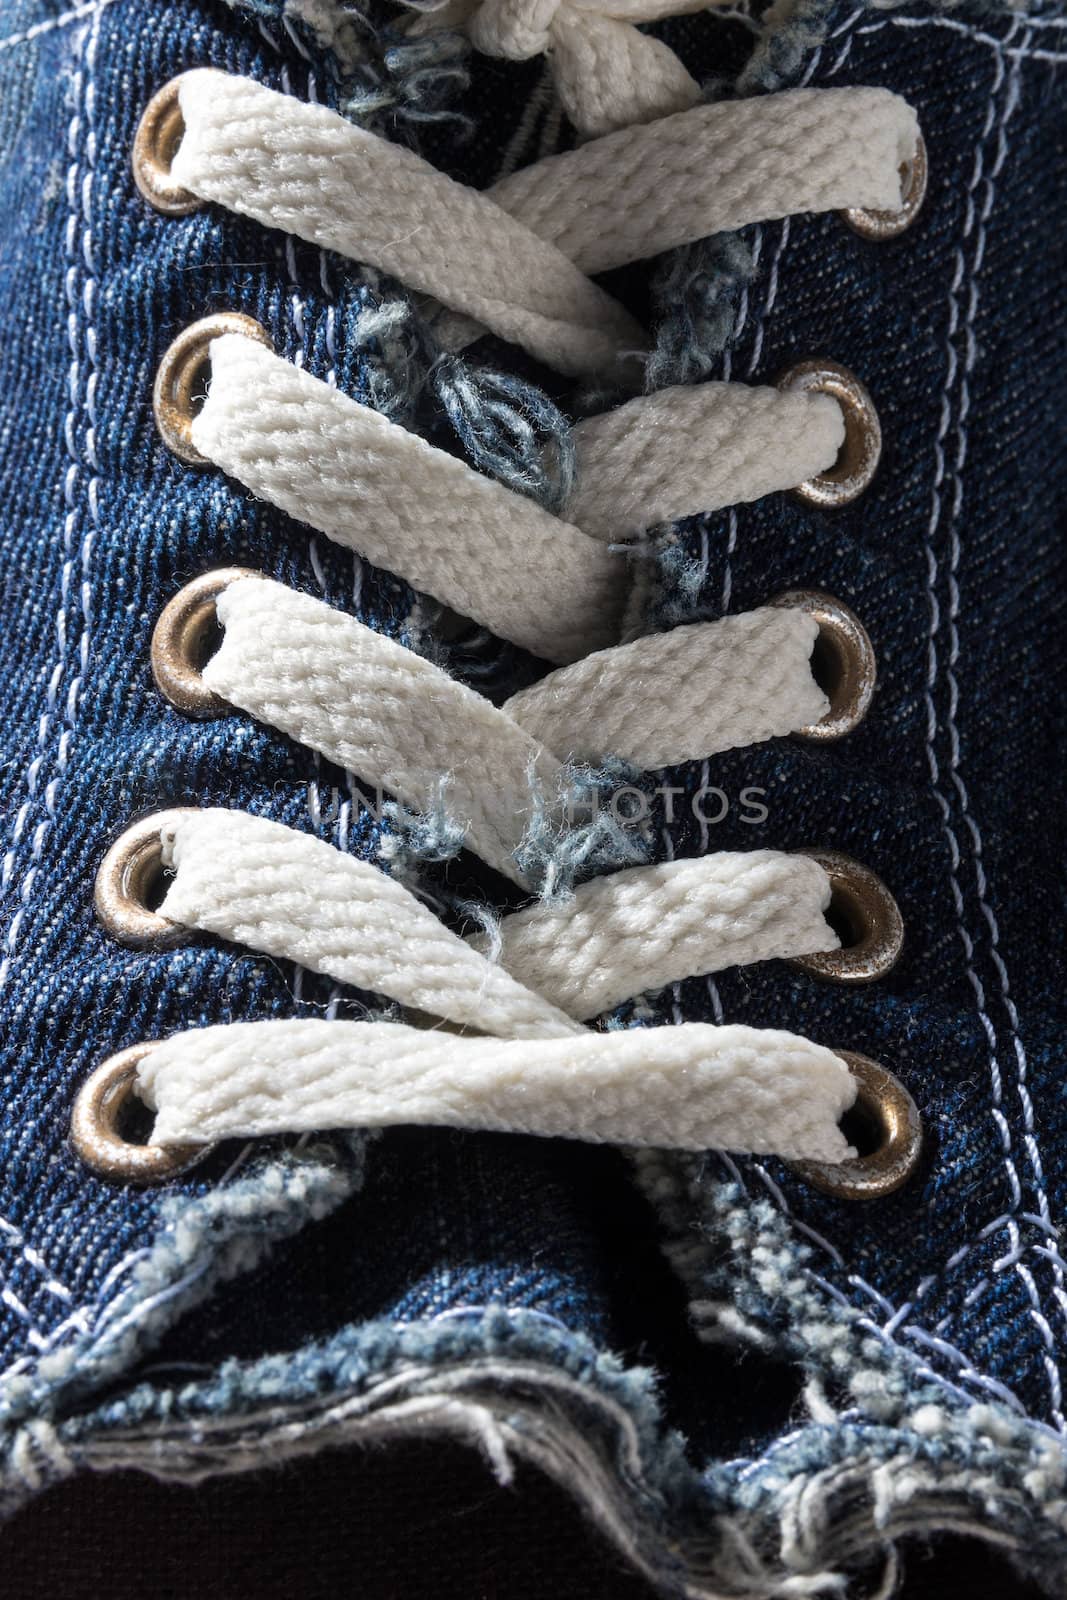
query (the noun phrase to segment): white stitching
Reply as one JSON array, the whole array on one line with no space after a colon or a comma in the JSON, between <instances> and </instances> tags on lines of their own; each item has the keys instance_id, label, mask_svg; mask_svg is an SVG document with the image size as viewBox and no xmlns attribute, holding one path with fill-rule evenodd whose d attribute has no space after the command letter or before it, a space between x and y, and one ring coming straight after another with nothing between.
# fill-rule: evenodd
<instances>
[{"instance_id":1,"label":"white stitching","mask_svg":"<svg viewBox=\"0 0 1067 1600\"><path fill-rule=\"evenodd\" d=\"M1014 61L1035 60L1051 63L1062 63L1067 60L1067 54L1046 50L1029 48L1028 40L1035 23L1028 22L1026 27L1027 39L1021 46L1012 47L1007 43L1019 25L1021 18L1014 18L1008 34L1002 39L946 17L908 18L901 17L878 22L858 30L858 34L869 35L891 25L905 28L940 27L961 33L969 40L985 44ZM1067 26L1067 20L1049 19L1043 26Z\"/></svg>"},{"instance_id":2,"label":"white stitching","mask_svg":"<svg viewBox=\"0 0 1067 1600\"><path fill-rule=\"evenodd\" d=\"M1025 47L1008 51L1007 44L1017 29L1020 19L1014 19L1005 40L998 40L955 23L956 29L975 41L994 45L998 51L998 70L991 93L990 114L976 158L977 173L971 184L965 238L974 224L973 193L981 174L982 152L984 141L992 126L993 100L1003 81L1004 76L1002 56L1008 53L1014 61L1013 78L1017 77L1022 61L1027 55ZM905 1320L915 1309L912 1301L906 1301L898 1310L858 1275L851 1275L850 1280L854 1286L882 1305L891 1314L886 1329L875 1330L891 1343L895 1343L893 1336L898 1326L906 1336L920 1335L923 1330L904 1327ZM761 1165L756 1162L755 1167L764 1185L795 1227L832 1258L839 1267L843 1266L843 1260L839 1252L825 1237L793 1215L781 1191ZM783 229L772 267L768 299L762 313L752 356L747 370L751 377L762 348L762 335L765 322L774 302L781 257L788 239L787 224ZM950 421L946 408L948 391L954 379L957 364L954 348L949 343L949 369L946 377L945 400L937 445L938 459L938 475L935 488L939 488L944 469L942 444ZM961 1377L991 1392L999 1393L1002 1388L997 1382L973 1371L962 1354L942 1340L939 1345L943 1354L952 1350L952 1358L961 1369ZM813 76L826 44L851 29L867 14L865 9L855 12L836 29L816 52L803 80L806 84ZM1057 1252L1046 1247L1034 1246L1035 1251L1049 1258L1057 1274L1058 1300L1067 1314L1067 1292L1064 1288L1063 1270L1067 1263L1060 1258ZM989 182L994 181L1002 166L1006 153L1005 127L1015 104L1008 95L1001 126L997 157ZM1045 1359L1053 1402L1053 1412L1062 1427L1063 1419L1060 1413L1060 1384L1058 1371L1046 1352ZM946 1271L960 1263L981 1241L987 1229L1004 1224L1007 1218L997 1218L995 1224L988 1224L977 1239L957 1250L941 1271ZM729 558L733 551L737 538L736 513L730 512L734 521L731 527L724 578L724 608L728 602L732 586L731 581ZM958 915L962 915L962 900L955 877L955 869L959 863L959 850L954 837L949 829L953 864L952 887ZM721 1020L724 1013L720 994L713 978L708 978L707 987L716 1020ZM978 271L984 251L985 226L992 204L992 191L981 220L980 241L973 270ZM1034 1306L1031 1292L1031 1315L1038 1324L1048 1349L1049 1326L1041 1311L1039 1302ZM1012 1191L1013 1203L1016 1208L1021 1204L1021 1192L1015 1168L1008 1158L1009 1181ZM827 78L841 68L848 56L855 35L854 33L827 73ZM905 23L908 19L889 18L865 29L856 29L857 33L867 34L897 23ZM980 1012L993 1051L995 1043L992 1027L984 1013L984 995L981 995ZM939 1274L923 1279L914 1300L920 1299L939 1278ZM994 1114L1001 1130L1002 1140L1006 1137L1010 1148L1010 1132L1002 1115L994 1106ZM953 297L958 290L962 279L962 247L958 254L957 276L952 285ZM961 925L967 959L970 964L973 947ZM933 590L931 574L930 596L932 608L932 619L939 615ZM968 340L968 358L973 363L973 332ZM927 541L928 564L931 558L930 543L934 529L930 528ZM953 301L951 337L958 311ZM1038 1156L1036 1170L1040 1172L1040 1158L1035 1145L1030 1157ZM996 1082L999 1088L999 1072L994 1055L993 1060ZM930 1375L940 1382L948 1383L942 1376L931 1371ZM935 791L944 812L946 807L937 790L935 773ZM972 979L981 994L981 984L975 974ZM972 318L975 301L972 297L968 320ZM957 476L962 468L962 456L956 466ZM946 19L926 19L933 25ZM1012 1006L1010 1014L1013 1024L1017 1020ZM740 1182L741 1175L734 1166L734 1174ZM1043 1208L1047 1224L1047 1199ZM1034 1290L1032 1277L1028 1274L1031 1290ZM928 707L932 711L932 702L928 693ZM1042 59L1044 53L1030 52ZM1004 964L998 961L998 970L1002 970ZM1038 1199L1042 1206L1043 1189ZM968 975L974 970L968 964ZM1006 974L1002 974L1002 982L1006 982ZM984 875L981 889L984 896ZM1032 1106L1029 1117L1032 1122ZM1019 1401L1013 1396L1017 1407ZM739 331L735 330L735 341ZM744 304L747 312L747 298ZM1027 39L1030 32L1028 24Z\"/></svg>"},{"instance_id":3,"label":"white stitching","mask_svg":"<svg viewBox=\"0 0 1067 1600\"><path fill-rule=\"evenodd\" d=\"M115 2L115 0L86 0L86 2L57 17L45 20L23 31L0 40L0 51L7 50L72 23L94 15Z\"/></svg>"},{"instance_id":4,"label":"white stitching","mask_svg":"<svg viewBox=\"0 0 1067 1600\"><path fill-rule=\"evenodd\" d=\"M55 1297L69 1304L73 1297L71 1292L58 1278L38 1250L28 1244L21 1230L7 1219L0 1216L0 1233L8 1239L12 1247L18 1249L21 1257L35 1270L42 1279L44 1288Z\"/></svg>"},{"instance_id":5,"label":"white stitching","mask_svg":"<svg viewBox=\"0 0 1067 1600\"><path fill-rule=\"evenodd\" d=\"M970 812L968 792L959 770L959 741L955 718L960 694L955 669L959 654L959 542L958 519L963 497L962 471L966 456L970 396L969 379L975 360L974 322L978 302L977 277L984 256L987 224L992 210L996 182L1007 154L1006 128L1018 102L1022 52L1014 52L1013 68L1000 116L997 153L988 177L984 175L985 147L996 116L996 101L1005 79L1005 52L999 52L986 121L979 139L968 194L963 238L956 254L956 269L949 296L948 367L935 455L937 462L926 545L930 621L926 699L927 717L927 754L932 790L942 815L942 827L950 849L949 879L968 976L988 1041L993 1102L992 1116L1000 1134L1005 1170L1015 1212L1023 1199L1013 1154L1010 1128L1000 1108L1003 1090L995 1030L988 1012L985 990L973 963L974 946L964 922L965 907L958 874L962 856L948 801L943 792L935 742L940 732L934 694L939 677L937 640L942 618L935 591L940 569L933 542L942 518L942 487L945 477L945 445L951 420L950 396L959 373L957 444L951 479L948 636L949 648L945 674L950 693L946 726L950 747L950 771L970 837L978 900L991 934L991 949L1016 1050L1019 1089L1027 1133L1032 1131L1032 1107L1025 1082L1026 1062L1007 985L1007 974L999 954L997 925L987 901L980 832ZM1031 1316L1050 1349L1051 1334L1033 1278L1013 1252L994 1265L995 1272L1013 1264L1031 1302ZM963 361L959 358L953 341L959 325L960 293L965 276L964 247L974 232L976 215L978 223L963 336ZM1046 1351L1045 1360L1053 1416L1061 1432L1065 1426L1059 1375ZM1049 1217L1037 1144L1029 1147L1040 1215ZM984 182L985 198L979 213L975 197ZM1059 1289L1063 1289L1061 1270L1053 1263ZM1007 1225L1017 1242L1014 1220ZM1014 22L1005 42L1016 32Z\"/></svg>"},{"instance_id":6,"label":"white stitching","mask_svg":"<svg viewBox=\"0 0 1067 1600\"><path fill-rule=\"evenodd\" d=\"M735 552L739 526L739 521L736 506L730 506L728 513L728 532L724 563L721 603L721 609L724 613L728 611L732 594L732 558ZM749 281L743 285L732 338L732 343L738 343L748 320L750 301ZM757 271L762 254L764 235L762 226L756 226L752 251L752 275ZM706 520L702 530L702 574L706 579L709 557ZM723 380L729 380L732 372L732 351L729 343L723 355ZM702 850L707 848L707 824L701 820ZM750 360L747 370L748 377L752 375L754 363ZM708 781L706 762L703 781L706 788ZM762 316L766 317L766 306Z\"/></svg>"},{"instance_id":7,"label":"white stitching","mask_svg":"<svg viewBox=\"0 0 1067 1600\"><path fill-rule=\"evenodd\" d=\"M968 792L958 769L959 745L954 722L951 729L952 775L972 839L975 875L980 906L990 931L990 955L996 969L1017 1062L1018 1095L1023 1110L1024 1138L1034 1178L1039 1213L1045 1226L1052 1227L1039 1147L1034 1132L1033 1106L1027 1082L1028 1062L1020 1034L1018 1014L1010 995L1007 969L1000 954L998 925L987 896L987 883L983 865L981 834L970 813ZM999 134L997 155L989 178L987 202L983 210L974 271L976 275L985 251L985 229L993 202L993 187L1003 167L1007 152L1007 124L1018 102L1022 52L1016 53ZM954 477L956 487L954 510L962 496L962 471L966 450L965 420L969 410L968 374L973 366L975 354L973 324L978 296L974 291L968 312L967 352L961 388L960 413L960 440ZM958 694L954 670L960 649L956 624L959 601L957 574L960 547L956 521L952 525L950 580L950 659L948 675L954 707ZM1061 1305L1067 1308L1063 1272L1054 1263L1054 1274ZM1035 1293L1032 1278L1028 1278L1032 1299ZM1058 1373L1053 1386L1059 1391Z\"/></svg>"},{"instance_id":8,"label":"white stitching","mask_svg":"<svg viewBox=\"0 0 1067 1600\"><path fill-rule=\"evenodd\" d=\"M768 283L768 291L763 313L756 327L752 351L748 366L749 376L753 373L758 365L762 354L766 324L773 310L778 294L780 265L791 234L791 219L787 216L782 223L777 249L771 267Z\"/></svg>"},{"instance_id":9,"label":"white stitching","mask_svg":"<svg viewBox=\"0 0 1067 1600\"><path fill-rule=\"evenodd\" d=\"M96 398L96 342L92 319L96 285L90 211L95 161L95 137L91 128L93 86L90 79L100 13L96 13L85 56L85 71L76 73L75 106L67 136L71 160L67 181L69 214L66 241L68 265L65 281L68 306L68 342L70 347L69 402L63 433L71 460L64 478L66 513L60 601L55 624L59 656L47 689L47 709L38 727L38 752L27 769L24 780L30 798L19 810L0 880L0 888L10 885L16 850L36 797L37 781L58 701L58 693L68 658L68 606L75 569L73 543L78 516L75 496L83 458L91 469L86 498L92 525L81 542L79 596L83 624L78 647L78 666L67 693L64 715L72 724L76 715L78 696L88 660L90 615L89 563L99 515L97 463L95 448ZM9 923L0 970L0 990L6 982L32 890L43 845L54 816L54 800L59 779L55 777L45 789L46 818L35 828L31 848L31 864L18 891L23 904ZM86 384L83 404L87 420L81 455L75 438L81 370L78 331L80 313L85 315ZM80 297L77 292L78 216L82 219L80 250L86 276ZM60 777L65 773L70 742L64 733L58 743L57 766ZM82 175L76 152L84 112L87 171Z\"/></svg>"},{"instance_id":10,"label":"white stitching","mask_svg":"<svg viewBox=\"0 0 1067 1600\"><path fill-rule=\"evenodd\" d=\"M150 1247L142 1246L129 1251L111 1268L97 1288L93 1302L87 1301L73 1311L47 1335L37 1347L40 1354L56 1347L68 1335L75 1332L88 1335L105 1320L113 1302L104 1303L104 1297L121 1275L138 1262L152 1255ZM33 1357L25 1355L12 1362L0 1372L0 1386L8 1379L32 1365Z\"/></svg>"},{"instance_id":11,"label":"white stitching","mask_svg":"<svg viewBox=\"0 0 1067 1600\"><path fill-rule=\"evenodd\" d=\"M994 1395L1023 1416L1027 1415L1025 1407L1011 1389L997 1380L977 1371L962 1352L950 1342L918 1327L909 1327L902 1330L905 1337L934 1351L958 1367L963 1380L976 1384Z\"/></svg>"},{"instance_id":12,"label":"white stitching","mask_svg":"<svg viewBox=\"0 0 1067 1600\"><path fill-rule=\"evenodd\" d=\"M3 887L11 880L15 852L33 800L67 658L67 615L72 580L78 583L82 622L77 669L68 691L64 713L71 724L76 716L79 690L88 662L90 616L89 565L99 512L96 448L96 346L93 319L95 287L91 210L96 138L90 125L93 113L93 70L102 4L96 5L85 50L84 64L75 75L74 106L68 132L68 146L71 159L67 182L69 212L66 241L67 258L68 340L70 347L69 406L63 433L71 459L64 477L64 496L67 507L60 603L56 618L58 659L47 689L47 709L38 726L38 752L24 776L30 799L20 810L3 870ZM57 747L57 776L45 787L44 802L47 816L34 831L30 866L20 886L21 905L8 927L5 956L0 964L0 989L6 980L37 870L36 866L54 814L55 794L61 777L65 774L69 749L69 730L62 730ZM86 379L83 403L86 421L82 452L90 473L86 494L91 526L81 542L76 581L73 542L77 523L75 494L82 468L75 432L79 403L81 366L78 330L80 315L85 317L84 336ZM26 1260L47 1270L42 1256L8 1223L3 1231L17 1233ZM79 219L81 223L80 252L86 278L80 296L77 292ZM85 172L81 171L77 151L83 121L85 126ZM47 1285L62 1299L68 1292L51 1273ZM21 1304L8 1288L1 1296L17 1315ZM31 1325L30 1341L42 1349L44 1343Z\"/></svg>"},{"instance_id":13,"label":"white stitching","mask_svg":"<svg viewBox=\"0 0 1067 1600\"><path fill-rule=\"evenodd\" d=\"M44 1337L38 1330L29 1311L23 1302L9 1287L5 1286L0 1291L0 1299L28 1328L27 1338L30 1344L39 1351L45 1347L46 1341Z\"/></svg>"}]
</instances>

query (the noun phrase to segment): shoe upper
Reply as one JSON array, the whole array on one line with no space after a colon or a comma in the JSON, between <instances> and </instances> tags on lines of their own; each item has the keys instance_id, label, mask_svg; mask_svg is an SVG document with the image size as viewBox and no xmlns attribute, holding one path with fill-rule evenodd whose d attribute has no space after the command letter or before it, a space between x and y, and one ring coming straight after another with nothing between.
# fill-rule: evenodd
<instances>
[{"instance_id":1,"label":"shoe upper","mask_svg":"<svg viewBox=\"0 0 1067 1600\"><path fill-rule=\"evenodd\" d=\"M171 805L247 809L377 860L382 830L338 768L247 715L195 723L162 701L150 674L151 631L165 603L189 580L219 565L255 568L424 651L497 703L544 670L514 645L468 633L446 638L433 604L213 470L191 470L162 446L152 413L152 377L175 333L215 310L254 315L286 359L509 484L528 466L513 439L484 422L493 371L507 373L542 445L599 397L495 338L468 352L476 401L449 416L434 386L426 307L400 283L212 205L180 218L159 216L135 189L129 155L143 106L165 81L206 64L363 119L476 188L574 142L542 58L502 62L450 33L414 43L393 7L370 20L340 3L105 0L65 11L49 0L8 0L0 43L1 522L4 557L2 1084L0 1218L6 1495L75 1467L139 1462L184 1476L345 1435L401 1428L400 1402L472 1434L497 1462L525 1449L576 1489L637 1563L688 1592L782 1593L773 1584L877 1560L886 1537L943 1520L997 1527L1050 1585L1063 1551L1062 1371L1067 1295L1057 1229L1064 1208L1066 1109L1061 1081L1064 441L1067 395L1061 211L1067 19L1049 7L802 4L772 33L764 16L706 12L655 25L707 94L758 96L793 87L885 86L917 109L929 157L929 194L911 229L875 243L826 212L707 238L604 280L651 335L650 383L767 382L808 357L842 362L875 397L884 441L877 477L853 504L825 511L783 493L653 529L641 561L642 632L754 609L787 589L826 590L859 615L876 649L879 683L863 725L833 745L778 738L654 774L652 858L667 861L723 850L842 850L877 872L905 921L904 955L878 983L845 987L773 960L681 982L618 1007L612 1027L703 1021L785 1029L886 1063L917 1102L925 1132L922 1167L895 1195L861 1203L822 1193L777 1158L627 1153L571 1141L415 1127L225 1145L165 1189L112 1185L84 1169L67 1142L74 1093L102 1058L139 1041L221 1022L358 1013L368 997L207 935L166 953L119 947L93 915L93 876L114 838L135 818ZM501 885L469 864L429 865L428 878L500 907ZM752 1551L752 1588L736 1586L738 1538Z\"/></svg>"}]
</instances>

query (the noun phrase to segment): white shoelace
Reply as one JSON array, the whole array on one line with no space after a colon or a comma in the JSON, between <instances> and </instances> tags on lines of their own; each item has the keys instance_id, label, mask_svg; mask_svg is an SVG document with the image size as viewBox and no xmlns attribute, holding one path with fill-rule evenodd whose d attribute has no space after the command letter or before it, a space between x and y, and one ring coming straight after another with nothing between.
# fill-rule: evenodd
<instances>
[{"instance_id":1,"label":"white shoelace","mask_svg":"<svg viewBox=\"0 0 1067 1600\"><path fill-rule=\"evenodd\" d=\"M521 885L525 880L516 856L535 802L554 815L565 799L564 759L612 754L648 769L700 758L810 726L827 711L827 699L811 675L809 660L818 627L807 613L776 607L646 637L556 672L498 709L429 661L325 603L270 580L250 578L231 582L216 604L224 640L203 673L206 684L227 702L275 727L418 812L430 812L445 778L449 811L463 826L468 846L492 866Z\"/></svg>"},{"instance_id":2,"label":"white shoelace","mask_svg":"<svg viewBox=\"0 0 1067 1600\"><path fill-rule=\"evenodd\" d=\"M918 122L908 103L886 90L860 88L796 90L752 100L702 106L648 125L631 127L521 170L484 195L448 178L408 150L352 125L323 106L305 103L211 68L185 74L179 96L186 132L171 169L174 179L193 194L381 270L510 340L565 373L601 372L643 350L644 335L629 315L586 277L701 238L795 213L862 207L892 211L901 205L901 168L915 156Z\"/></svg>"},{"instance_id":3,"label":"white shoelace","mask_svg":"<svg viewBox=\"0 0 1067 1600\"><path fill-rule=\"evenodd\" d=\"M626 869L580 886L564 903L539 904L504 917L493 934L461 940L411 893L376 867L284 825L232 811L176 812L160 825L164 864L175 871L160 912L174 924L221 937L452 1023L515 1039L573 1033L575 1023L598 1015L640 992L739 964L835 949L839 942L823 916L831 896L826 872L811 858L772 851L726 852L654 866Z\"/></svg>"},{"instance_id":4,"label":"white shoelace","mask_svg":"<svg viewBox=\"0 0 1067 1600\"><path fill-rule=\"evenodd\" d=\"M286 512L559 667L499 709L419 656L322 602L255 575L231 581L216 603L224 641L202 675L222 698L423 812L444 792L469 848L521 886L529 879L517 855L535 805L565 830L566 761L614 756L649 770L803 729L828 709L809 667L817 626L805 612L775 607L621 643L627 542L655 523L789 488L833 465L843 440L841 411L830 398L725 384L663 391L576 426L579 484L561 521L246 338L229 333L211 344L211 389L192 431L202 456ZM413 1014L407 1021L271 1021L191 1030L151 1047L136 1070L161 1145L319 1128L417 1122L688 1148L715 1146L830 1162L851 1155L837 1121L855 1099L855 1083L840 1055L788 1032L692 1023L592 1031L582 1023L647 990L722 967L835 949L825 870L807 857L760 851L626 869L504 918L492 934L462 940L386 872L300 832L237 812L168 813L160 822L164 862L174 873L160 914L178 927L223 938L391 1001ZM510 55L552 45L557 78L568 94L597 51L609 53L591 129L692 106L649 126L630 126L477 194L331 112L211 69L186 74L179 94L185 129L172 177L197 196L386 271L449 309L454 343L488 327L570 374L618 368L643 348L641 329L587 275L717 231L802 210L900 206L900 171L919 135L911 108L883 90L799 91L736 104L697 106L680 65L629 25L648 9L549 5L532 33L529 0L484 0L467 25Z\"/></svg>"},{"instance_id":5,"label":"white shoelace","mask_svg":"<svg viewBox=\"0 0 1067 1600\"><path fill-rule=\"evenodd\" d=\"M704 10L705 0L561 0L454 0L416 21L411 30L414 35L462 25L480 52L519 61L547 52L556 89L565 113L583 137L601 136L617 128L648 121L687 109L700 99L699 87L672 51L661 42L639 33L633 24Z\"/></svg>"},{"instance_id":6,"label":"white shoelace","mask_svg":"<svg viewBox=\"0 0 1067 1600\"><path fill-rule=\"evenodd\" d=\"M377 869L303 833L235 811L204 811L161 818L163 860L177 871L161 911L172 923L215 934L398 1001L421 1014L499 1037L468 1037L398 1022L252 1022L180 1033L151 1051L139 1068L141 1092L157 1114L154 1141L169 1144L292 1131L411 1122L551 1134L594 1141L759 1150L834 1162L849 1153L837 1123L855 1093L847 1068L833 1052L781 1031L699 1025L593 1034L576 1022L652 980L669 982L716 966L838 944L822 916L830 886L817 862L765 850L633 871L583 887L566 907L536 907L503 921L498 964L448 930L411 894Z\"/></svg>"},{"instance_id":7,"label":"white shoelace","mask_svg":"<svg viewBox=\"0 0 1067 1600\"><path fill-rule=\"evenodd\" d=\"M294 1021L234 1024L177 1035L152 1051L138 1070L142 1093L157 1114L154 1139L167 1144L329 1127L362 1127L414 1122L697 1149L715 1145L835 1162L849 1151L837 1124L855 1089L843 1062L829 1050L784 1032L690 1023L675 1028L591 1033L571 1017L595 1014L609 996L632 993L651 977L675 982L693 969L837 945L821 913L829 900L829 882L814 861L767 852L717 857L628 873L584 887L565 908L536 907L504 920L498 965L449 931L407 891L376 868L282 825L233 812L211 810L161 821L164 859L177 870L161 913L181 926L210 932L396 1000L423 1015L497 1036L476 1038L393 1022ZM539 978L539 994L512 973Z\"/></svg>"},{"instance_id":8,"label":"white shoelace","mask_svg":"<svg viewBox=\"0 0 1067 1600\"><path fill-rule=\"evenodd\" d=\"M211 344L212 381L207 401L192 427L193 442L206 459L294 517L502 636L553 662L569 662L616 642L630 575L624 551L607 544L661 521L791 487L834 464L843 436L842 410L831 397L723 384L665 391L578 426L579 487L569 509L573 523L559 519L246 337L228 333ZM615 493L622 505L616 522L611 505Z\"/></svg>"}]
</instances>

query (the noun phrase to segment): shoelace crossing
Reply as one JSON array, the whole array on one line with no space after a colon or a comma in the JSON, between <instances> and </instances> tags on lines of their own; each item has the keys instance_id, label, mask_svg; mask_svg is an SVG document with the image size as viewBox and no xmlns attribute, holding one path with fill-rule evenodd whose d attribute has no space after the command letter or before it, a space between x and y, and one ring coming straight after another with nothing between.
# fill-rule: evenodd
<instances>
[{"instance_id":1,"label":"shoelace crossing","mask_svg":"<svg viewBox=\"0 0 1067 1600\"><path fill-rule=\"evenodd\" d=\"M227 570L171 604L157 631L156 681L178 707L200 717L246 711L421 812L443 793L470 849L522 888L544 891L523 851L533 813L560 838L569 834L569 763L613 757L648 771L798 731L821 737L835 713L810 666L825 597L797 593L750 613L629 638L627 544L656 523L793 488L837 483L859 493L878 455L851 437L874 407L847 373L815 393L807 375L776 389L712 383L637 398L574 428L579 480L562 517L557 518L275 354L259 325L235 314L189 328L163 360L154 395L163 437L186 462L217 467L292 516L557 667L499 709L425 659L332 607L257 574ZM714 1146L861 1169L838 1124L859 1091L870 1103L886 1079L896 1095L889 1161L898 1179L918 1151L910 1101L884 1070L787 1032L702 1024L593 1031L583 1024L628 998L696 974L765 959L834 960L839 941L825 917L839 869L808 857L763 850L623 869L503 918L490 937L463 940L388 872L297 831L235 811L167 812L129 829L100 870L97 909L115 936L160 949L205 932L289 961L404 1007L404 1020L277 1020L192 1030L112 1058L84 1086L74 1117L75 1144L107 1175L160 1180L220 1137L416 1122L689 1148ZM644 347L643 330L587 276L720 230L804 210L900 210L902 169L918 161L918 123L906 103L882 90L797 91L739 104L699 106L609 134L477 194L330 111L214 70L195 70L168 86L147 111L134 164L141 189L162 209L180 213L209 201L391 273L439 304L437 333L456 349L488 328L568 374L634 372ZM132 1088L157 1114L151 1146L121 1139L115 1107ZM188 629L207 603L224 632L221 647L201 668ZM158 911L144 902L145 864L174 874ZM207 358L212 382L201 410L191 406L191 378ZM568 20L556 9L553 37L602 22ZM179 122L165 162L151 137ZM882 921L900 919L882 886ZM850 639L863 628L841 607ZM859 392L853 416L838 401Z\"/></svg>"}]
</instances>

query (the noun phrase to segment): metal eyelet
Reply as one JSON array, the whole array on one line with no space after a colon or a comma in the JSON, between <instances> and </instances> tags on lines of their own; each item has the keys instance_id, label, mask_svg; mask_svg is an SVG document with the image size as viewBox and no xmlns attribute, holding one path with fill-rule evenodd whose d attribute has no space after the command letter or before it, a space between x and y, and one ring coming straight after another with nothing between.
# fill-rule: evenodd
<instances>
[{"instance_id":1,"label":"metal eyelet","mask_svg":"<svg viewBox=\"0 0 1067 1600\"><path fill-rule=\"evenodd\" d=\"M200 208L204 201L176 183L171 176L171 165L186 131L179 101L180 76L170 81L153 96L143 111L134 140L132 152L132 170L135 183L142 196L160 213L176 216L186 215Z\"/></svg>"},{"instance_id":2,"label":"metal eyelet","mask_svg":"<svg viewBox=\"0 0 1067 1600\"><path fill-rule=\"evenodd\" d=\"M167 447L187 465L211 465L192 441L192 424L203 398L203 391L210 369L210 344L223 334L238 333L273 350L271 338L258 321L244 313L220 312L199 320L185 329L171 343L160 362L153 388L153 408L158 429Z\"/></svg>"},{"instance_id":3,"label":"metal eyelet","mask_svg":"<svg viewBox=\"0 0 1067 1600\"><path fill-rule=\"evenodd\" d=\"M207 720L232 714L233 708L204 683L203 669L210 652L209 647L217 631L216 603L219 596L234 580L260 576L249 569L231 567L206 573L188 583L172 597L161 613L153 630L150 650L151 668L157 689L172 706L186 716Z\"/></svg>"},{"instance_id":4,"label":"metal eyelet","mask_svg":"<svg viewBox=\"0 0 1067 1600\"><path fill-rule=\"evenodd\" d=\"M857 1082L857 1099L850 1117L857 1118L877 1129L877 1140L872 1151L841 1163L806 1161L789 1163L792 1170L803 1180L837 1199L872 1200L890 1195L908 1181L917 1168L922 1152L923 1137L920 1113L907 1089L891 1072L864 1055L844 1050L837 1052Z\"/></svg>"},{"instance_id":5,"label":"metal eyelet","mask_svg":"<svg viewBox=\"0 0 1067 1600\"><path fill-rule=\"evenodd\" d=\"M190 937L188 929L165 918L152 908L150 903L163 875L161 831L164 824L178 817L191 814L194 808L174 808L153 814L133 824L114 842L101 863L95 880L94 905L98 920L108 934L123 944L142 949L162 950L180 945Z\"/></svg>"},{"instance_id":6,"label":"metal eyelet","mask_svg":"<svg viewBox=\"0 0 1067 1600\"><path fill-rule=\"evenodd\" d=\"M792 492L806 503L824 509L839 508L857 499L871 483L879 463L882 441L880 422L870 394L854 375L841 365L827 360L807 360L797 364L779 377L778 389L831 395L841 405L845 424L845 439L836 463L826 471L795 486Z\"/></svg>"},{"instance_id":7,"label":"metal eyelet","mask_svg":"<svg viewBox=\"0 0 1067 1600\"><path fill-rule=\"evenodd\" d=\"M831 882L831 901L826 918L842 936L842 946L835 950L794 957L790 964L808 974L843 984L866 984L886 976L900 958L904 940L903 920L897 902L880 878L866 866L841 852L811 850L803 853L823 867Z\"/></svg>"},{"instance_id":8,"label":"metal eyelet","mask_svg":"<svg viewBox=\"0 0 1067 1600\"><path fill-rule=\"evenodd\" d=\"M799 736L809 740L824 742L837 740L854 731L867 715L876 683L877 669L874 649L866 629L852 610L833 596L817 590L794 590L779 595L770 601L772 605L800 609L810 614L820 626L812 657L812 673L830 701L830 708L820 721L797 730Z\"/></svg>"},{"instance_id":9,"label":"metal eyelet","mask_svg":"<svg viewBox=\"0 0 1067 1600\"><path fill-rule=\"evenodd\" d=\"M867 240L880 242L895 238L911 226L920 212L926 196L928 180L928 161L925 143L920 133L912 159L901 166L902 198L900 208L892 210L881 210L862 208L847 208L840 213L845 222L858 234Z\"/></svg>"},{"instance_id":10,"label":"metal eyelet","mask_svg":"<svg viewBox=\"0 0 1067 1600\"><path fill-rule=\"evenodd\" d=\"M135 1093L137 1064L155 1047L152 1043L140 1043L117 1053L101 1064L79 1088L72 1110L70 1129L71 1144L81 1161L92 1171L107 1181L145 1185L166 1183L193 1167L209 1153L211 1145L175 1145L135 1144L124 1138L120 1132L121 1114Z\"/></svg>"}]
</instances>

